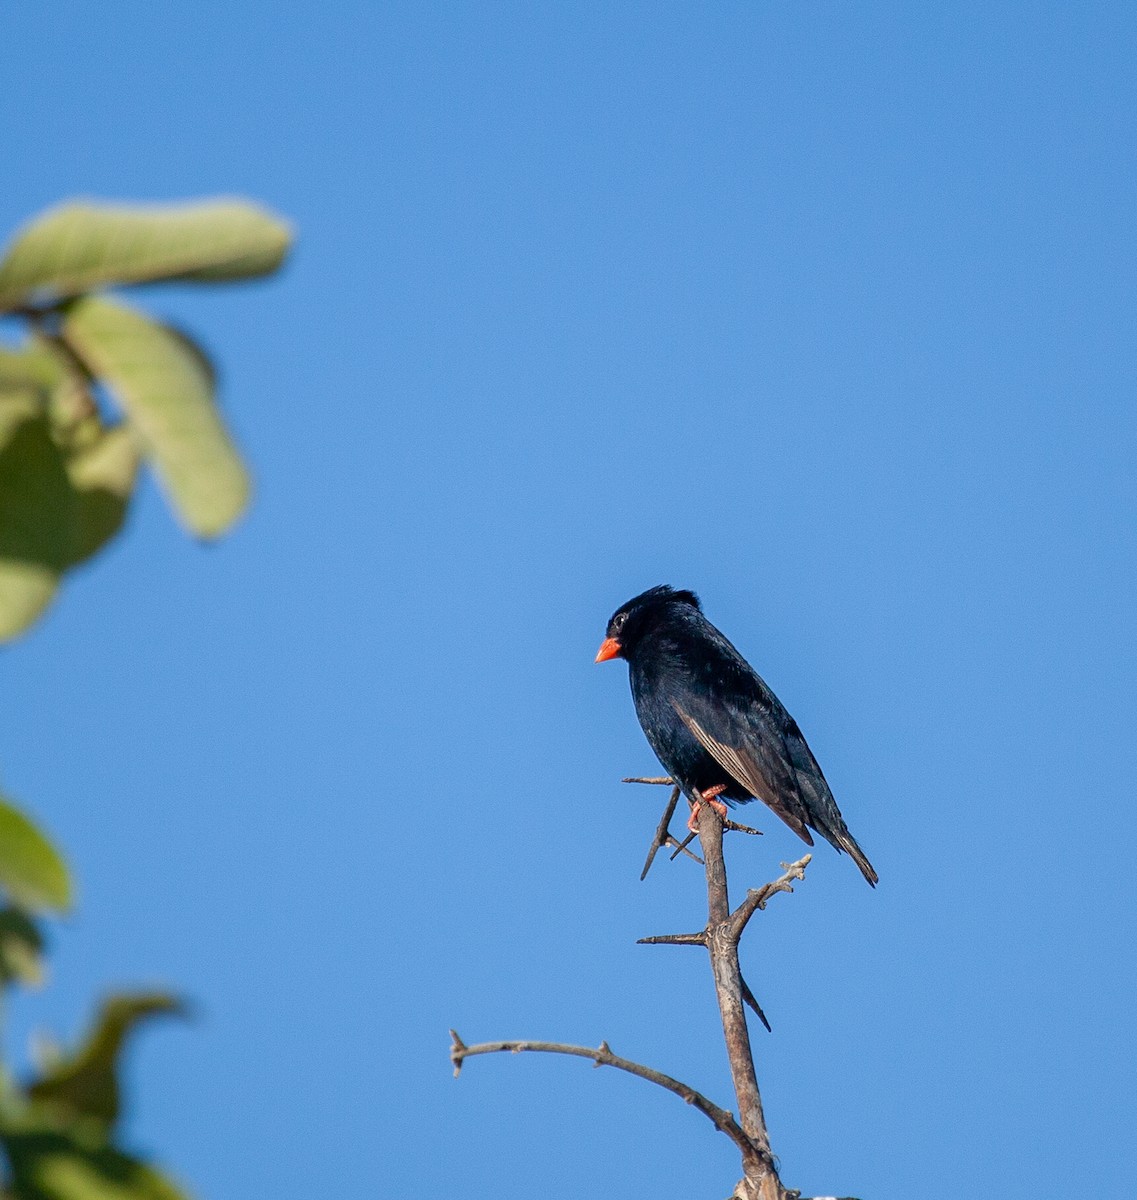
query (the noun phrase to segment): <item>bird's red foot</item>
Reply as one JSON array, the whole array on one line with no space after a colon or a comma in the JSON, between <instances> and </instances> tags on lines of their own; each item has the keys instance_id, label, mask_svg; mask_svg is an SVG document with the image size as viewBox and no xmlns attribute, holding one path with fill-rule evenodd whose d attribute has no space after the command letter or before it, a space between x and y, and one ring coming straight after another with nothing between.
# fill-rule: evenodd
<instances>
[{"instance_id":1,"label":"bird's red foot","mask_svg":"<svg viewBox=\"0 0 1137 1200\"><path fill-rule=\"evenodd\" d=\"M724 821L727 815L727 808L726 804L714 798L727 789L728 784L721 784L706 790L702 794L702 799L713 807L719 814ZM697 832L698 826L698 819L701 803L697 801L693 806L687 825L688 829L692 832Z\"/></svg>"}]
</instances>

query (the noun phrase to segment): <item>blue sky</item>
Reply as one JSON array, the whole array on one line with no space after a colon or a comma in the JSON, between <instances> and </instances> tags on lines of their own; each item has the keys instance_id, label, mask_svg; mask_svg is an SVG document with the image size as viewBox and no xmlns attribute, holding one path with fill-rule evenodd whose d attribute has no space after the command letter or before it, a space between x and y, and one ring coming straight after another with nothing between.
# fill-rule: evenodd
<instances>
[{"instance_id":1,"label":"blue sky","mask_svg":"<svg viewBox=\"0 0 1137 1200\"><path fill-rule=\"evenodd\" d=\"M144 1033L131 1059L133 1144L155 1152L201 1197L456 1194L472 1198L725 1195L738 1173L733 1147L670 1095L572 1060L485 1058L450 1078L446 1033L609 1043L733 1105L708 972L699 954L633 945L637 936L699 927L704 884L690 863L637 876L664 797L617 782L655 766L634 717L622 664L591 664L610 612L659 581L690 587L799 719L882 883L875 893L824 844L796 896L779 898L747 931L743 964L775 1028L754 1035L770 1131L787 1183L809 1194L1035 1197L1070 1184L1087 1195L1126 1196L1132 1188L1135 697L1135 264L1137 14L1131 5L356 5L62 4L6 12L0 57L6 88L0 230L69 195L156 201L236 192L265 201L296 223L299 247L280 279L227 290L154 289L144 303L194 329L220 362L224 404L257 477L255 507L234 535L206 549L183 537L148 484L118 544L68 586L46 622L2 657L8 708L0 744L2 779L67 848L81 883L79 910L56 930L51 988L18 1004L11 1033L78 1031L93 997L116 984L165 982L195 999L195 1023ZM747 810L767 836L727 848L735 889L765 881L802 848L768 813Z\"/></svg>"}]
</instances>

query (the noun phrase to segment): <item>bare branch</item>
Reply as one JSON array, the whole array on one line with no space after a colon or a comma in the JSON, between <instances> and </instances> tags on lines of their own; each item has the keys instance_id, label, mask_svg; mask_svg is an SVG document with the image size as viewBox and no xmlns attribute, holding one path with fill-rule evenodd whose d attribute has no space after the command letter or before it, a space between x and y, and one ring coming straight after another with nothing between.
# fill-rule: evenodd
<instances>
[{"instance_id":1,"label":"bare branch","mask_svg":"<svg viewBox=\"0 0 1137 1200\"><path fill-rule=\"evenodd\" d=\"M730 917L730 925L736 939L740 937L748 921L758 909L764 909L769 900L779 892L793 893L792 881L804 880L805 869L812 860L812 855L808 853L792 864L781 863L785 873L776 880L768 883L757 889L751 889L744 900Z\"/></svg>"},{"instance_id":2,"label":"bare branch","mask_svg":"<svg viewBox=\"0 0 1137 1200\"><path fill-rule=\"evenodd\" d=\"M771 1150L757 1080L745 1009L749 1005L768 1030L771 1026L740 971L738 952L739 939L750 918L778 892L793 892L792 882L803 879L811 854L791 864L783 863L784 875L760 888L750 890L738 908L731 912L723 850L724 828L753 834L761 832L725 819L712 804L700 803L697 833L704 853L709 919L704 931L639 938L638 944L703 945L709 952L730 1067L739 1109L738 1119L684 1083L651 1068L614 1055L605 1041L597 1049L560 1043L500 1040L467 1047L453 1030L450 1055L456 1077L467 1056L507 1051L556 1053L590 1059L595 1066L611 1066L661 1086L698 1109L740 1149L744 1176L735 1187L734 1200L801 1200L800 1194L782 1186ZM632 777L624 782L670 785L674 788L657 830L641 879L645 877L660 847L676 845L675 858L697 834L678 844L668 829L681 791L670 778ZM702 800L696 790L693 800Z\"/></svg>"},{"instance_id":3,"label":"bare branch","mask_svg":"<svg viewBox=\"0 0 1137 1200\"><path fill-rule=\"evenodd\" d=\"M554 1053L591 1059L595 1066L610 1066L651 1082L678 1096L709 1118L716 1127L733 1141L746 1156L753 1156L755 1148L730 1112L726 1111L686 1084L658 1071L613 1054L605 1041L597 1049L569 1044L527 1041L498 1041L466 1046L455 1031L451 1030L452 1043L450 1054L457 1077L466 1058L482 1054L508 1051L513 1053L528 1052Z\"/></svg>"},{"instance_id":4,"label":"bare branch","mask_svg":"<svg viewBox=\"0 0 1137 1200\"><path fill-rule=\"evenodd\" d=\"M699 834L705 860L709 915L709 949L731 1073L739 1106L740 1122L749 1139L761 1152L759 1163L744 1161L748 1176L754 1175L759 1184L765 1175L777 1180L758 1087L744 1008L737 938L732 932L726 874L722 851L723 830L721 818L713 806L703 804L699 816Z\"/></svg>"},{"instance_id":5,"label":"bare branch","mask_svg":"<svg viewBox=\"0 0 1137 1200\"><path fill-rule=\"evenodd\" d=\"M631 783L653 785L674 785L675 781L671 776L665 777L625 777L620 781L624 783Z\"/></svg>"},{"instance_id":6,"label":"bare branch","mask_svg":"<svg viewBox=\"0 0 1137 1200\"><path fill-rule=\"evenodd\" d=\"M695 933L652 936L638 939L636 944L661 944L688 945L706 947L708 934L705 930Z\"/></svg>"}]
</instances>

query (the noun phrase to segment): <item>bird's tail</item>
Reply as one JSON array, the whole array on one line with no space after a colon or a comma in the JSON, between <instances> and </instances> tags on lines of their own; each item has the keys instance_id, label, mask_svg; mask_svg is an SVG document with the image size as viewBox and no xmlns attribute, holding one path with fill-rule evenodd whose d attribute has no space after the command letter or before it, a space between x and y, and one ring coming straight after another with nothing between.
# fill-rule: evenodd
<instances>
[{"instance_id":1,"label":"bird's tail","mask_svg":"<svg viewBox=\"0 0 1137 1200\"><path fill-rule=\"evenodd\" d=\"M828 839L839 849L845 851L851 856L866 880L874 888L880 878L862 850L847 829L843 829L835 836Z\"/></svg>"},{"instance_id":2,"label":"bird's tail","mask_svg":"<svg viewBox=\"0 0 1137 1200\"><path fill-rule=\"evenodd\" d=\"M809 817L808 821L834 848L851 856L869 885L875 887L878 881L877 873L849 831L824 778L818 768L809 774L798 771L797 779Z\"/></svg>"}]
</instances>

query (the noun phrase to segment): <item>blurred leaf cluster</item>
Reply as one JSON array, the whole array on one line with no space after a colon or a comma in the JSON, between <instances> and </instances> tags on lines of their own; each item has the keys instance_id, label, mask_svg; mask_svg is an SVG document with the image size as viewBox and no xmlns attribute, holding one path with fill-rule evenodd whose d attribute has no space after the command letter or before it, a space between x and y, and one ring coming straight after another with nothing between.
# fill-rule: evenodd
<instances>
[{"instance_id":1,"label":"blurred leaf cluster","mask_svg":"<svg viewBox=\"0 0 1137 1200\"><path fill-rule=\"evenodd\" d=\"M0 262L0 318L20 331L21 341L0 347L0 641L26 630L49 604L63 575L95 554L121 529L142 465L153 470L180 522L196 537L217 537L232 525L247 504L249 479L216 405L214 372L206 353L184 332L99 292L106 287L175 281L218 283L271 274L281 263L290 245L290 230L278 217L250 203L228 200L171 208L131 208L83 203L64 205L38 218L17 235ZM0 1200L184 1200L184 1193L160 1171L121 1145L121 1058L125 1043L140 1022L183 1011L174 996L151 992L110 996L103 1004L80 1046L40 1054L37 1068L21 1075L0 1056ZM0 1005L18 987L38 987L45 977L43 920L69 910L74 892L66 862L48 838L19 808L0 795Z\"/></svg>"},{"instance_id":2,"label":"blurred leaf cluster","mask_svg":"<svg viewBox=\"0 0 1137 1200\"><path fill-rule=\"evenodd\" d=\"M35 219L16 235L0 262L0 314L22 328L22 342L0 346L0 641L13 638L33 623L50 602L63 575L101 549L122 527L141 465L152 469L181 524L192 534L207 539L225 532L246 508L249 477L216 403L214 373L207 354L188 334L101 292L109 287L167 282L220 283L267 275L280 266L291 244L290 228L277 216L247 201L222 200L175 207L127 207L71 202Z\"/></svg>"},{"instance_id":3,"label":"blurred leaf cluster","mask_svg":"<svg viewBox=\"0 0 1137 1200\"><path fill-rule=\"evenodd\" d=\"M15 1200L178 1200L185 1195L155 1168L116 1145L121 1108L119 1074L122 1049L131 1031L141 1022L156 1015L180 1013L181 1003L162 992L115 995L105 1001L84 1041L70 1052L53 1051L28 1078L19 1078L8 1068L0 1067L0 1143L8 1165L0 1194ZM44 978L42 918L65 911L72 901L72 884L65 861L46 836L9 800L0 796L0 984L5 999L16 986L38 986Z\"/></svg>"}]
</instances>

